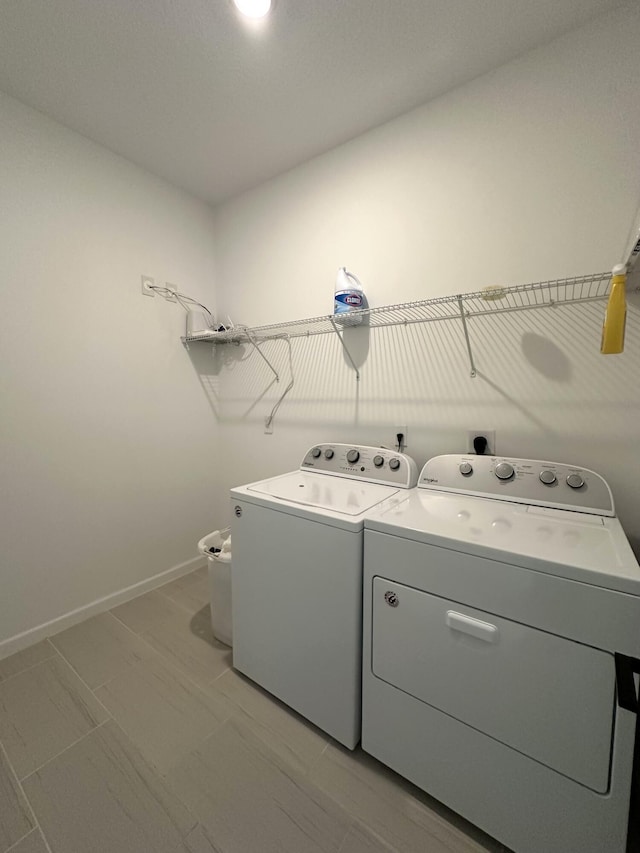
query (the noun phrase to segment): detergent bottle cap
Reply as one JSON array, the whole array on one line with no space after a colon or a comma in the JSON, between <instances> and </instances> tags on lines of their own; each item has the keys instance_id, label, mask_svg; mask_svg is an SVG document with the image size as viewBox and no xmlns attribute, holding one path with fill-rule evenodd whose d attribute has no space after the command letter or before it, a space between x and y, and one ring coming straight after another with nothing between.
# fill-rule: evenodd
<instances>
[{"instance_id":1,"label":"detergent bottle cap","mask_svg":"<svg viewBox=\"0 0 640 853\"><path fill-rule=\"evenodd\" d=\"M355 290L363 290L362 286L358 278L352 273L347 270L346 267L340 267L338 270L336 282L336 290L350 289Z\"/></svg>"},{"instance_id":2,"label":"detergent bottle cap","mask_svg":"<svg viewBox=\"0 0 640 853\"><path fill-rule=\"evenodd\" d=\"M612 276L618 276L626 274L627 270L627 264L619 264L614 266L612 272Z\"/></svg>"}]
</instances>

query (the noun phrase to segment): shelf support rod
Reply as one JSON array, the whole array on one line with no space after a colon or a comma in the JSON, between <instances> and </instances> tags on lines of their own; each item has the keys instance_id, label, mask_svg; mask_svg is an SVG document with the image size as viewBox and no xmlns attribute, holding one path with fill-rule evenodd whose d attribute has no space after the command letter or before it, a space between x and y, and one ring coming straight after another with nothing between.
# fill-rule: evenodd
<instances>
[{"instance_id":1,"label":"shelf support rod","mask_svg":"<svg viewBox=\"0 0 640 853\"><path fill-rule=\"evenodd\" d=\"M343 337L339 332L333 317L329 317L330 321L333 328L341 344L343 349L355 372L356 376L356 381L360 381L360 373L343 339Z\"/></svg>"},{"instance_id":2,"label":"shelf support rod","mask_svg":"<svg viewBox=\"0 0 640 853\"><path fill-rule=\"evenodd\" d=\"M462 296L457 297L466 344L471 369L470 374L471 378L476 378L476 368L474 363L472 350L470 340L467 324L467 321Z\"/></svg>"},{"instance_id":3,"label":"shelf support rod","mask_svg":"<svg viewBox=\"0 0 640 853\"><path fill-rule=\"evenodd\" d=\"M258 353L266 363L274 374L277 382L279 382L279 376L277 372L271 363L263 353L249 330L245 329L245 333L249 341L253 346Z\"/></svg>"}]
</instances>

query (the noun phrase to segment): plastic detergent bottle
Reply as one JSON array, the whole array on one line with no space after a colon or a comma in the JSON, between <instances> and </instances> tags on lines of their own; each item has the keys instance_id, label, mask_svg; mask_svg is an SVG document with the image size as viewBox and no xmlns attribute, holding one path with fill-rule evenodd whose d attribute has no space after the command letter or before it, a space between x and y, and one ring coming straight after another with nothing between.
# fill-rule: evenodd
<instances>
[{"instance_id":1,"label":"plastic detergent bottle","mask_svg":"<svg viewBox=\"0 0 640 853\"><path fill-rule=\"evenodd\" d=\"M626 313L626 300L625 293L627 265L622 264L615 267L612 272L611 289L602 330L601 349L601 354L618 354L623 352L625 331Z\"/></svg>"},{"instance_id":2,"label":"plastic detergent bottle","mask_svg":"<svg viewBox=\"0 0 640 853\"><path fill-rule=\"evenodd\" d=\"M362 315L357 315L361 310L369 308L361 283L358 278L344 267L338 269L334 298L334 313L337 321L344 325L356 325L362 321Z\"/></svg>"}]
</instances>

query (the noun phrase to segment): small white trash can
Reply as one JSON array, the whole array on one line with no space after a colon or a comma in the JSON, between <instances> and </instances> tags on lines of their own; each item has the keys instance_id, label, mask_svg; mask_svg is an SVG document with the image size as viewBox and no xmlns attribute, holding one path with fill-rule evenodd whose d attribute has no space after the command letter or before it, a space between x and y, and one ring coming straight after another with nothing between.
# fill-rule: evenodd
<instances>
[{"instance_id":1,"label":"small white trash can","mask_svg":"<svg viewBox=\"0 0 640 853\"><path fill-rule=\"evenodd\" d=\"M227 645L232 646L231 563L231 546L230 527L219 531L214 531L201 539L198 544L198 550L207 557L208 563L209 589L211 608L211 620L213 633L216 638Z\"/></svg>"}]
</instances>

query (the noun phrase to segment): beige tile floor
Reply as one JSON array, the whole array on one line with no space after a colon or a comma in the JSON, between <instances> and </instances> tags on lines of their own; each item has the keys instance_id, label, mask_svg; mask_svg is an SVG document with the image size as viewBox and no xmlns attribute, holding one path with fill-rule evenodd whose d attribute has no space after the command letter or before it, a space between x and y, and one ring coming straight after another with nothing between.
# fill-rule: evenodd
<instances>
[{"instance_id":1,"label":"beige tile floor","mask_svg":"<svg viewBox=\"0 0 640 853\"><path fill-rule=\"evenodd\" d=\"M351 753L231 669L231 650L214 640L211 632L205 569L198 571L93 618L0 662L0 853L327 853L475 853L504 851L501 846L359 750Z\"/></svg>"}]
</instances>

